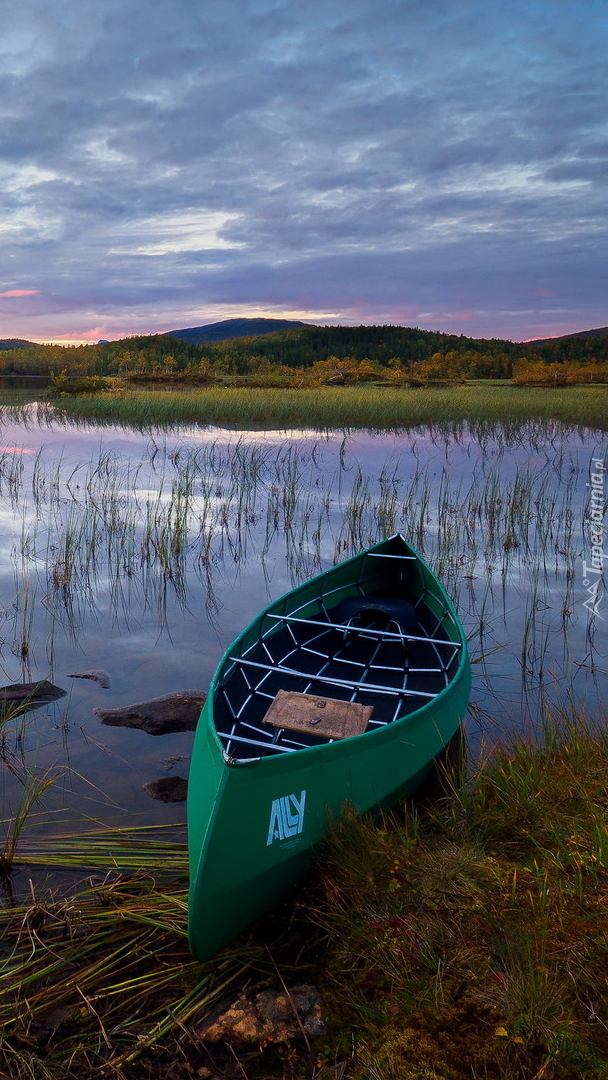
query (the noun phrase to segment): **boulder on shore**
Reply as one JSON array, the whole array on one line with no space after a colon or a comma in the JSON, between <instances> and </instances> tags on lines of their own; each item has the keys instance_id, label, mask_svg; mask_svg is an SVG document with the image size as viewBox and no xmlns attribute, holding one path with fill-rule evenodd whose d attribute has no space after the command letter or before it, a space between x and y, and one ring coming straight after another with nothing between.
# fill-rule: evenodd
<instances>
[{"instance_id":1,"label":"boulder on shore","mask_svg":"<svg viewBox=\"0 0 608 1080\"><path fill-rule=\"evenodd\" d=\"M245 992L226 1010L207 1017L201 1021L194 1020L194 1031L200 1040L210 1043L224 1042L238 1049L251 1048L252 1044L282 1043L301 1038L314 1038L326 1033L322 1018L321 999L315 987L307 983L278 991L267 988Z\"/></svg>"}]
</instances>

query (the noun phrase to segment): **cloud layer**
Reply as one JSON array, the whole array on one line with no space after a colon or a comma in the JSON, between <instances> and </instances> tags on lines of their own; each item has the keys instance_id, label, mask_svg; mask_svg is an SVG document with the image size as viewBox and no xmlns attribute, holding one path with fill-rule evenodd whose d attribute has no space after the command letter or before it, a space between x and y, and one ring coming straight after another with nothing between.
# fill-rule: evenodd
<instances>
[{"instance_id":1,"label":"cloud layer","mask_svg":"<svg viewBox=\"0 0 608 1080\"><path fill-rule=\"evenodd\" d=\"M496 0L301 0L155 0L154 5L136 0L28 0L5 8L0 54L0 336L91 337L162 330L242 314L277 314L334 322L400 322L483 335L522 338L608 324L605 269L608 143L606 114L608 14L604 0Z\"/></svg>"}]
</instances>

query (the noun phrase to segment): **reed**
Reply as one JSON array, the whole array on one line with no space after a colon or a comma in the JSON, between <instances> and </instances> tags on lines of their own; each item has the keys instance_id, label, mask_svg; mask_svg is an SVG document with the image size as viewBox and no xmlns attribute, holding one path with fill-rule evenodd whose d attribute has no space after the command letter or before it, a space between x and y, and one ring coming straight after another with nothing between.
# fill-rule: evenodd
<instances>
[{"instance_id":1,"label":"reed","mask_svg":"<svg viewBox=\"0 0 608 1080\"><path fill-rule=\"evenodd\" d=\"M140 459L108 450L76 465L40 454L22 464L12 497L17 532L12 555L15 579L15 602L4 611L12 625L12 649L21 666L21 677L43 664L32 642L44 642L52 670L58 634L69 635L75 643L91 615L106 606L113 621L124 623L152 618L162 631L175 604L184 611L204 606L213 619L218 603L218 586L227 565L241 566L254 554L264 574L281 551L294 584L322 568L328 557L338 560L372 544L395 529L401 530L446 582L466 621L475 659L489 655L482 666L488 695L494 695L491 654L500 647L519 657L525 716L533 717L542 684L551 681L559 634L566 666L575 581L574 572L580 539L579 477L574 455L567 450L568 435L535 423L518 430L497 426L482 433L433 431L431 435L444 459L436 468L414 438L402 451L386 458L377 474L351 451L348 436L339 448L330 439L295 440L279 446L237 436L192 447L184 444L169 450L153 438L143 445ZM466 480L450 467L449 447L461 438L478 459ZM533 452L533 461L514 467L508 463L512 452L523 444ZM517 601L523 615L514 622L507 609L513 601L513 581L523 594ZM557 589L561 593L558 626L551 614Z\"/></svg>"},{"instance_id":2,"label":"reed","mask_svg":"<svg viewBox=\"0 0 608 1080\"><path fill-rule=\"evenodd\" d=\"M5 950L1 976L4 990L0 1006L3 1037L0 1046L0 1061L10 1077L49 1076L56 1080L69 1076L93 1076L101 1069L107 1077L147 1075L146 1060L156 1056L165 1070L175 1062L188 1060L180 1037L186 1023L225 994L232 983L247 972L256 955L225 953L211 965L200 966L189 955L186 939L186 850L181 843L153 839L151 830L130 830L63 838L54 843L55 864L73 873L87 871L90 879L63 896L31 897L28 903L14 906L3 914ZM35 846L27 854L27 865L36 865Z\"/></svg>"},{"instance_id":3,"label":"reed","mask_svg":"<svg viewBox=\"0 0 608 1080\"><path fill-rule=\"evenodd\" d=\"M10 818L5 816L2 825L4 837L0 851L0 876L5 876L10 874L15 864L18 847L24 830L32 825L32 811L35 806L54 783L56 777L47 775L40 777L32 770L27 770L24 775L18 776L21 786L21 793L14 816ZM9 763L12 772L16 772L14 765Z\"/></svg>"},{"instance_id":4,"label":"reed","mask_svg":"<svg viewBox=\"0 0 608 1080\"><path fill-rule=\"evenodd\" d=\"M186 424L273 428L310 427L325 429L347 428L406 429L422 425L485 425L495 423L516 426L534 419L607 430L608 387L576 387L553 390L482 384L430 389L416 389L365 387L318 387L310 390L217 387L177 392L128 391L116 394L74 397L46 407L50 417L61 413L83 419L135 427L142 430Z\"/></svg>"},{"instance_id":5,"label":"reed","mask_svg":"<svg viewBox=\"0 0 608 1080\"><path fill-rule=\"evenodd\" d=\"M580 542L579 474L560 420L543 418L492 425L484 418L421 431L435 441L433 461L412 432L404 451L374 469L344 436L341 447L322 437L275 445L240 436L169 448L151 435L137 459L108 449L75 465L45 456L0 463L0 484L17 523L12 553L16 603L1 614L22 675L25 661L40 668L36 639L52 654L54 633L77 634L96 607L108 604L114 621L153 617L160 632L171 604L216 610L224 574L254 557L269 578L276 559L286 565L294 582L399 528L444 577L467 624L478 679L475 715L487 736L497 718L538 732L539 707L567 666L575 571ZM331 1028L328 1043L318 1051L328 1069L346 1061L352 1080L462 1075L511 1080L525 1076L606 1079L608 1056L600 1015L607 993L601 949L608 846L605 810L606 738L580 717L553 716L541 739L521 741L484 759L481 738L479 770L440 812L383 827L347 821L335 843L322 912L312 912L331 939L331 951L320 967ZM81 877L83 883L12 902L2 916L5 932L0 1070L15 1078L107 1075L127 1080L206 1068L192 1034L196 1018L262 971L261 951L242 941L202 968L188 957L185 935L186 848L158 830L101 830L41 839L29 825L49 777L33 780L6 836L5 868L17 882L44 872ZM296 1050L293 1057L260 1058L260 1076L315 1076L320 1068ZM464 475L451 467L450 449L459 439L477 461ZM531 460L507 471L504 464L524 445ZM505 677L505 658L518 654L520 677ZM600 670L590 631L588 663ZM57 412L40 410L40 423L56 422Z\"/></svg>"}]
</instances>

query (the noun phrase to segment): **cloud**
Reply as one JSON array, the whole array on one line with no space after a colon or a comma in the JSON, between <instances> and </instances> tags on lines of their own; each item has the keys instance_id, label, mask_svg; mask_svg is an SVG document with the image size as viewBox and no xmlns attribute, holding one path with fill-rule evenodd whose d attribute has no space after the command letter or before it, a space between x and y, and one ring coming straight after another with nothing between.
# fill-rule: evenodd
<instances>
[{"instance_id":1,"label":"cloud","mask_svg":"<svg viewBox=\"0 0 608 1080\"><path fill-rule=\"evenodd\" d=\"M36 290L12 289L0 293L0 298L13 297L29 296L34 295L38 295L40 291Z\"/></svg>"},{"instance_id":2,"label":"cloud","mask_svg":"<svg viewBox=\"0 0 608 1080\"><path fill-rule=\"evenodd\" d=\"M607 221L605 120L607 11L601 0L589 0L582 20L579 0L515 0L507 6L472 0L341 0L208 0L201 6L186 0L107 0L93 9L77 0L27 0L7 12L0 52L0 280L24 286L2 296L27 296L27 325L16 310L1 333L84 337L102 326L163 330L180 311L177 326L212 320L216 312L299 310L379 322L390 312L435 312L458 325L458 311L473 312L466 329L510 326L512 335L528 333L519 294L551 287L560 310L584 322L599 315Z\"/></svg>"}]
</instances>

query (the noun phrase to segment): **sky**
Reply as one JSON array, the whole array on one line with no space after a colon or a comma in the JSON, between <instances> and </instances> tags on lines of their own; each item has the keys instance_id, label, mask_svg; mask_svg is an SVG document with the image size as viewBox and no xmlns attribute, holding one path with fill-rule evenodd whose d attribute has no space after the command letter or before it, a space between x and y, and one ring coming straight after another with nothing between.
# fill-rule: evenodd
<instances>
[{"instance_id":1,"label":"sky","mask_svg":"<svg viewBox=\"0 0 608 1080\"><path fill-rule=\"evenodd\" d=\"M474 336L524 340L607 325L608 7L602 0L142 0L0 0L0 336L72 342L154 333L236 317L274 317L335 324L399 324Z\"/></svg>"}]
</instances>

